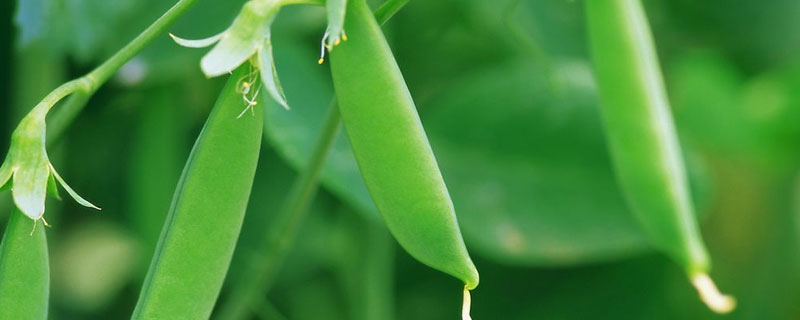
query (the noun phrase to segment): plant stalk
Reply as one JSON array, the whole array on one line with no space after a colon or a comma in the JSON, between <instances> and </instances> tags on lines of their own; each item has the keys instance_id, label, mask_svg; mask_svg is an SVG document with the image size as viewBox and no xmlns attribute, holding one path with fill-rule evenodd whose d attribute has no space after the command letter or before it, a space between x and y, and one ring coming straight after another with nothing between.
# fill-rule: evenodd
<instances>
[{"instance_id":1,"label":"plant stalk","mask_svg":"<svg viewBox=\"0 0 800 320\"><path fill-rule=\"evenodd\" d=\"M168 10L152 24L130 42L100 65L87 74L79 78L66 82L51 92L34 108L33 113L38 109L47 112L59 101L69 95L75 93L65 105L64 115L57 115L50 127L52 133L48 133L48 137L55 141L62 135L66 128L85 106L90 97L114 74L127 62L136 55L158 36L162 34L172 23L189 9L197 0L180 0Z\"/></svg>"}]
</instances>

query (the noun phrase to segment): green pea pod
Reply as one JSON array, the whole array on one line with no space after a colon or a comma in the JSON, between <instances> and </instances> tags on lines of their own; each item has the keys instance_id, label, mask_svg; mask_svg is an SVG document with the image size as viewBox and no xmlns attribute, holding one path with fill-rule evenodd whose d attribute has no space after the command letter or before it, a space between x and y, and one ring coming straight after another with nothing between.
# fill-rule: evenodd
<instances>
[{"instance_id":1,"label":"green pea pod","mask_svg":"<svg viewBox=\"0 0 800 320\"><path fill-rule=\"evenodd\" d=\"M733 298L720 294L707 274L710 270L710 261L699 231L690 197L686 174L653 42L644 11L639 0L586 0L586 7L590 39L607 138L618 178L629 205L654 245L682 265L706 304L714 311L722 313L731 311L735 304Z\"/></svg>"},{"instance_id":2,"label":"green pea pod","mask_svg":"<svg viewBox=\"0 0 800 320\"><path fill-rule=\"evenodd\" d=\"M0 248L0 319L47 319L50 280L47 242L44 228L40 228L31 234L32 228L36 222L27 218L19 209L14 209L10 217Z\"/></svg>"},{"instance_id":3,"label":"green pea pod","mask_svg":"<svg viewBox=\"0 0 800 320\"><path fill-rule=\"evenodd\" d=\"M416 259L429 266L454 276L465 282L467 290L478 286L479 275L468 254L458 226L453 205L409 92L390 49L373 15L364 0L349 0L347 9L346 22L349 40L331 52L332 77L342 118L361 172L372 197L394 237Z\"/></svg>"},{"instance_id":4,"label":"green pea pod","mask_svg":"<svg viewBox=\"0 0 800 320\"><path fill-rule=\"evenodd\" d=\"M253 117L248 113L237 119L244 108L251 107L243 102L241 86L244 78L254 76L247 74L248 67L244 66L237 69L229 79L196 142L180 180L153 259L132 318L137 319L207 319L211 313L227 272L241 227L255 172L260 148L263 123L263 108L255 107Z\"/></svg>"}]
</instances>

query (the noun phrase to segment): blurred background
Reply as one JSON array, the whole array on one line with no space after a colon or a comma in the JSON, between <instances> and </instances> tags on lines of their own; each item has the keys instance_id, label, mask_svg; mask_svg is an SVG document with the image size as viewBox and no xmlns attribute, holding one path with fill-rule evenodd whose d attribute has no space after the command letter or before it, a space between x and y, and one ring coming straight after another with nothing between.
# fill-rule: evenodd
<instances>
[{"instance_id":1,"label":"blurred background","mask_svg":"<svg viewBox=\"0 0 800 320\"><path fill-rule=\"evenodd\" d=\"M738 297L740 307L729 316L715 316L703 306L678 266L650 248L625 206L611 170L597 108L596 88L588 58L581 0L412 1L383 27L420 113L452 195L465 239L481 275L481 286L472 294L474 319L800 319L800 178L800 2L793 0L645 0L691 180L702 231L714 261L713 276L721 289ZM68 201L48 200L48 236L52 276L51 319L125 319L132 311L183 164L224 79L206 79L199 70L199 58L207 51L178 47L164 34L122 69L92 99L61 140L48 150L55 166L77 191L104 209L98 213ZM421 265L406 254L386 232L359 176L345 137L340 136L323 173L323 187L302 227L297 242L261 306L253 311L253 319L457 319L460 311L462 285L457 280ZM0 3L0 140L2 152L8 149L9 135L21 117L58 84L88 72L155 20L173 1L139 0L21 0ZM272 31L277 67L292 111L264 101L267 112L264 146L250 205L227 281L249 276L242 271L278 211L298 169L307 159L333 93L328 67L315 64L325 24L322 7L283 8ZM169 30L187 39L214 35L228 26L244 1L200 1ZM0 226L4 226L10 211L10 194L0 194Z\"/></svg>"}]
</instances>

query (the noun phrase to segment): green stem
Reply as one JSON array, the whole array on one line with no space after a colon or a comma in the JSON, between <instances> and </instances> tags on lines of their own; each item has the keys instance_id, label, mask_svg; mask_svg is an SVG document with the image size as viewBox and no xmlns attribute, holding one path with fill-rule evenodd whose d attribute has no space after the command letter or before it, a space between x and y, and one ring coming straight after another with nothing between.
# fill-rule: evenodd
<instances>
[{"instance_id":1,"label":"green stem","mask_svg":"<svg viewBox=\"0 0 800 320\"><path fill-rule=\"evenodd\" d=\"M304 220L311 202L318 188L318 181L326 158L332 148L340 126L340 115L333 99L308 165L295 181L290 192L270 229L267 232L258 248L264 248L264 252L254 254L250 273L256 276L246 277L239 283L232 288L226 303L222 307L219 312L218 319L242 319L247 317L251 307L260 301L261 294L266 291L271 284L288 251L294 243L300 224Z\"/></svg>"},{"instance_id":2,"label":"green stem","mask_svg":"<svg viewBox=\"0 0 800 320\"><path fill-rule=\"evenodd\" d=\"M80 93L77 97L69 101L69 109L64 117L54 125L54 131L60 134L83 108L90 97L114 74L127 62L131 59L160 34L198 0L180 0L129 43L92 71L81 77L67 82L56 88L37 104L31 113L39 113L43 116L52 109L55 104L68 95L75 93ZM50 137L59 137L55 133Z\"/></svg>"},{"instance_id":3,"label":"green stem","mask_svg":"<svg viewBox=\"0 0 800 320\"><path fill-rule=\"evenodd\" d=\"M78 115L88 101L91 95L85 92L75 92L61 105L57 112L51 115L47 125L48 125L48 129L46 133L46 142L48 146L52 146L58 143L63 136L66 130Z\"/></svg>"},{"instance_id":4,"label":"green stem","mask_svg":"<svg viewBox=\"0 0 800 320\"><path fill-rule=\"evenodd\" d=\"M365 320L378 319L389 320L394 319L394 256L395 252L394 241L387 228L383 224L370 221L352 210L340 210L346 240L342 252L338 252L333 259L336 273L340 279L347 295L351 313L349 319L358 320Z\"/></svg>"},{"instance_id":5,"label":"green stem","mask_svg":"<svg viewBox=\"0 0 800 320\"><path fill-rule=\"evenodd\" d=\"M166 28L170 25L188 9L197 0L180 0L133 40L98 67L83 77L88 82L89 88L88 93L93 93L120 68L137 54L154 39L165 31Z\"/></svg>"},{"instance_id":6,"label":"green stem","mask_svg":"<svg viewBox=\"0 0 800 320\"><path fill-rule=\"evenodd\" d=\"M535 63L543 69L550 91L554 93L557 97L562 98L565 90L558 74L556 75L555 64L551 56L536 37L530 31L523 27L515 15L519 11L519 7L522 5L521 0L511 0L505 8L503 14L503 21L506 27L521 46L527 55L526 59ZM536 26L533 31L538 31Z\"/></svg>"},{"instance_id":7,"label":"green stem","mask_svg":"<svg viewBox=\"0 0 800 320\"><path fill-rule=\"evenodd\" d=\"M394 314L393 310L394 250L394 241L385 226L375 224L370 221L364 221L368 230L368 243L366 243L366 250L364 260L363 291L363 301L360 319L392 319Z\"/></svg>"}]
</instances>

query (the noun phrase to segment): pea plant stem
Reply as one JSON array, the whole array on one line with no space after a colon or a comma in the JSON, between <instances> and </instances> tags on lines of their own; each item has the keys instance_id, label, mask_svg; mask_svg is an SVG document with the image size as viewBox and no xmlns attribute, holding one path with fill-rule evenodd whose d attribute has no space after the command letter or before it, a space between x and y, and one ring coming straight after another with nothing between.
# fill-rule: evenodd
<instances>
[{"instance_id":1,"label":"pea plant stem","mask_svg":"<svg viewBox=\"0 0 800 320\"><path fill-rule=\"evenodd\" d=\"M180 0L134 39L100 65L82 77L66 82L51 92L36 106L32 112L48 112L58 101L71 94L75 94L67 103L63 117L58 115L57 120L51 126L51 132L48 137L58 138L65 129L80 112L93 94L114 74L127 62L131 59L160 34L198 0Z\"/></svg>"},{"instance_id":2,"label":"pea plant stem","mask_svg":"<svg viewBox=\"0 0 800 320\"><path fill-rule=\"evenodd\" d=\"M318 188L319 177L328 154L329 154L341 125L339 112L333 100L329 111L325 119L311 157L306 167L296 179L282 207L258 248L262 248L266 251L254 254L251 264L251 274L256 276L246 278L232 288L226 303L222 307L219 312L219 319L242 319L247 317L251 307L262 300L261 294L265 292L271 284L288 251L295 242L298 229L307 214L308 208Z\"/></svg>"},{"instance_id":3,"label":"pea plant stem","mask_svg":"<svg viewBox=\"0 0 800 320\"><path fill-rule=\"evenodd\" d=\"M179 0L179 1L134 39L102 64L83 77L88 83L89 88L89 93L93 93L120 68L137 54L154 39L165 31L167 27L171 24L196 2L196 0Z\"/></svg>"},{"instance_id":4,"label":"pea plant stem","mask_svg":"<svg viewBox=\"0 0 800 320\"><path fill-rule=\"evenodd\" d=\"M368 243L366 243L366 249L364 261L364 278L361 282L363 286L363 299L366 302L361 305L360 318L365 320L372 319L394 319L393 305L394 297L393 293L394 269L394 241L386 228L381 225L379 226L369 221L364 221L368 228Z\"/></svg>"},{"instance_id":5,"label":"pea plant stem","mask_svg":"<svg viewBox=\"0 0 800 320\"><path fill-rule=\"evenodd\" d=\"M346 236L352 251L348 254L340 254L334 258L336 268L335 269L346 289L351 312L349 319L360 320L382 319L387 320L394 319L393 303L394 299L394 240L385 226L371 221L351 210L341 210L345 226Z\"/></svg>"},{"instance_id":6,"label":"pea plant stem","mask_svg":"<svg viewBox=\"0 0 800 320\"><path fill-rule=\"evenodd\" d=\"M50 147L55 145L62 140L61 139L69 126L75 119L86 104L91 96L91 95L84 92L75 92L64 102L54 114L50 116L48 123L47 138L47 146Z\"/></svg>"}]
</instances>

